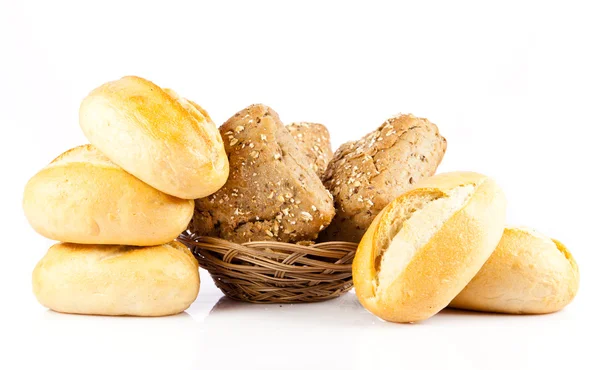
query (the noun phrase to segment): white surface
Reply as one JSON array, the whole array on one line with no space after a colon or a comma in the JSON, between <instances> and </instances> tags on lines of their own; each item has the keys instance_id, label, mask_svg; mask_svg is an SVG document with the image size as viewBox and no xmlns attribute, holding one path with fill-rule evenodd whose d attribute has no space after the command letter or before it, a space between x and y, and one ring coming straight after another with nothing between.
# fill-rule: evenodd
<instances>
[{"instance_id":1,"label":"white surface","mask_svg":"<svg viewBox=\"0 0 600 370\"><path fill-rule=\"evenodd\" d=\"M167 368L178 369L205 368L343 368L347 369L428 368L482 369L599 368L596 354L598 287L598 159L600 62L597 36L600 30L592 3L567 2L562 6L531 2L463 2L369 5L311 2L250 4L222 2L120 2L0 1L0 140L3 199L0 215L5 242L0 267L2 293L0 369L27 368ZM205 273L198 301L184 315L158 319L111 318L59 315L39 306L30 291L30 272L52 242L34 234L23 216L20 205L23 186L30 176L67 148L86 142L77 125L78 104L87 92L103 82L133 73L170 87L203 105L219 123L250 103L262 102L271 105L286 122L304 120L326 123L336 145L360 137L397 112L413 112L437 123L450 144L440 171L475 170L494 176L503 187L509 200L509 223L529 225L566 243L580 264L582 282L578 298L564 311L553 315L516 317L446 311L416 326L382 323L360 307L353 293L324 304L281 306L244 305L223 299Z\"/></svg>"}]
</instances>

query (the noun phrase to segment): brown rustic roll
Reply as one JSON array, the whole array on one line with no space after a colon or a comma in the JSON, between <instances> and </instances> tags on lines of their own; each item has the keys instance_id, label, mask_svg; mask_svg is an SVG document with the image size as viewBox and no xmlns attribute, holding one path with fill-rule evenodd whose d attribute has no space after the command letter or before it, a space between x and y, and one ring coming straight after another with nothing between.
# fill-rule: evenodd
<instances>
[{"instance_id":1,"label":"brown rustic roll","mask_svg":"<svg viewBox=\"0 0 600 370\"><path fill-rule=\"evenodd\" d=\"M190 231L200 235L217 237L238 243L252 241L274 241L291 242L315 239L320 231L330 223L334 215L333 200L310 165L310 161L299 148L291 134L281 122L277 113L267 106L258 104L250 106L237 113L221 126L220 131L223 138L230 165L230 174L227 182L220 190L208 197L196 200L196 210L190 226Z\"/></svg>"},{"instance_id":2,"label":"brown rustic roll","mask_svg":"<svg viewBox=\"0 0 600 370\"><path fill-rule=\"evenodd\" d=\"M327 167L333 156L333 152L331 147L329 130L324 125L316 123L299 122L290 124L286 126L296 141L300 149L304 151L311 163L311 167L316 172L319 177L322 177Z\"/></svg>"},{"instance_id":3,"label":"brown rustic roll","mask_svg":"<svg viewBox=\"0 0 600 370\"><path fill-rule=\"evenodd\" d=\"M446 139L440 135L437 126L426 119L407 114L390 118L376 130L357 141L345 143L335 152L334 157L329 164L323 179L325 186L334 196L336 215L330 226L321 235L321 240L340 240L358 243L373 220L382 209L393 200L408 189L421 178L433 175L442 159L446 149Z\"/></svg>"}]
</instances>

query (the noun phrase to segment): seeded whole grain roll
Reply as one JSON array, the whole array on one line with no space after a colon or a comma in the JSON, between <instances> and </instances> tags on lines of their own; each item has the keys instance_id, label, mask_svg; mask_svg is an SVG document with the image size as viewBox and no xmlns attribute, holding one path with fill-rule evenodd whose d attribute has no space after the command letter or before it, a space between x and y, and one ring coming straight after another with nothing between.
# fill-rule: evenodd
<instances>
[{"instance_id":1,"label":"seeded whole grain roll","mask_svg":"<svg viewBox=\"0 0 600 370\"><path fill-rule=\"evenodd\" d=\"M262 241L272 241L293 242L317 239L318 233L330 223L335 213L332 197L311 167L309 159L299 148L291 134L281 122L276 112L264 105L251 105L233 116L219 128L224 142L230 165L230 173L226 184L217 192L207 197L195 200L195 213L189 229L201 235L218 237L235 242Z\"/></svg>"},{"instance_id":2,"label":"seeded whole grain roll","mask_svg":"<svg viewBox=\"0 0 600 370\"><path fill-rule=\"evenodd\" d=\"M372 221L385 206L407 190L420 179L434 174L445 153L447 144L445 138L441 136L436 125L424 118L419 118L409 114L391 117L376 130L356 141L343 144L335 153L322 179L326 187L334 196L336 215L330 226L320 234L320 239L324 241L333 240L359 242Z\"/></svg>"},{"instance_id":3,"label":"seeded whole grain roll","mask_svg":"<svg viewBox=\"0 0 600 370\"><path fill-rule=\"evenodd\" d=\"M333 156L333 152L331 147L329 130L324 125L316 123L300 122L290 124L286 126L294 138L300 149L304 151L311 163L311 167L316 172L319 177L322 177L329 163Z\"/></svg>"}]
</instances>

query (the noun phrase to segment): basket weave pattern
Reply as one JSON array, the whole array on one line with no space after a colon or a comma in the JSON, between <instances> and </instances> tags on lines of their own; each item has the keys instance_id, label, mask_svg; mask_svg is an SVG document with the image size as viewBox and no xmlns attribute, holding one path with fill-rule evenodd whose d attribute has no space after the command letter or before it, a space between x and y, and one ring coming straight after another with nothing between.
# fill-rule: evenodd
<instances>
[{"instance_id":1,"label":"basket weave pattern","mask_svg":"<svg viewBox=\"0 0 600 370\"><path fill-rule=\"evenodd\" d=\"M337 297L352 289L352 264L357 244L346 242L328 242L308 246L277 242L253 242L238 244L217 238L200 236L185 232L178 239L190 248L202 268L208 271L219 289L228 297L238 300L256 303L292 303L321 301Z\"/></svg>"}]
</instances>

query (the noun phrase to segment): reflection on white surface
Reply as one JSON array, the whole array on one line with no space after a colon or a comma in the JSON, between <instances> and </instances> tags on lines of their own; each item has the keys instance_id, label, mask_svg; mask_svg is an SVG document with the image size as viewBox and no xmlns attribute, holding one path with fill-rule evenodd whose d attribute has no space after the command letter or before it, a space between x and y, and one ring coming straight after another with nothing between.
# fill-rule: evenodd
<instances>
[{"instance_id":1,"label":"reflection on white surface","mask_svg":"<svg viewBox=\"0 0 600 370\"><path fill-rule=\"evenodd\" d=\"M202 290L197 300L185 313L162 318L106 317L61 314L43 309L31 316L25 341L19 344L17 353L8 354L18 359L19 368L26 368L43 360L50 368L73 369L226 369L389 369L391 363L400 368L441 368L450 363L463 370L474 369L541 368L561 365L570 366L590 351L591 343L584 346L568 339L577 337L584 328L573 319L577 314L577 305L554 315L532 316L513 316L446 310L426 321L416 324L395 324L381 321L362 308L353 292L327 302L304 304L253 304L235 301L223 296L208 277L203 275Z\"/></svg>"}]
</instances>

